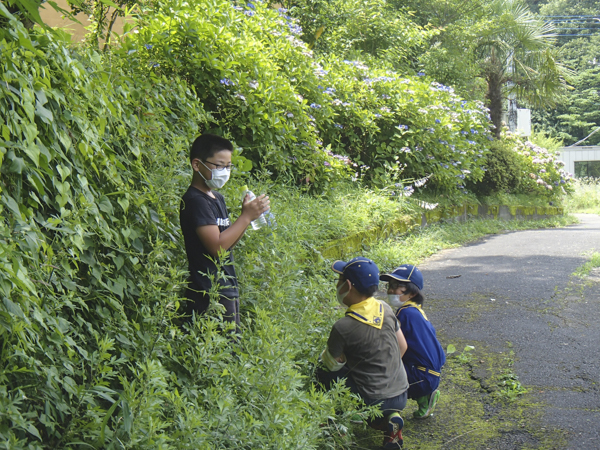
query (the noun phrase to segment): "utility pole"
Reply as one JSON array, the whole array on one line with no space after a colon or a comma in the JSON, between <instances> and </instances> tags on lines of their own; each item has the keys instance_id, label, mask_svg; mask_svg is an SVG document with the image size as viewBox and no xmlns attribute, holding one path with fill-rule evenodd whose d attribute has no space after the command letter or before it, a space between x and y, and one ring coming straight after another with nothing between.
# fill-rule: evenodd
<instances>
[{"instance_id":1,"label":"utility pole","mask_svg":"<svg viewBox=\"0 0 600 450\"><path fill-rule=\"evenodd\" d=\"M507 124L510 132L515 133L517 129L518 119L517 103L516 92L514 92L514 83L512 79L512 75L514 74L513 59L513 53L512 50L508 57L507 64L507 71L509 75L509 81L507 82L508 92L507 117Z\"/></svg>"}]
</instances>

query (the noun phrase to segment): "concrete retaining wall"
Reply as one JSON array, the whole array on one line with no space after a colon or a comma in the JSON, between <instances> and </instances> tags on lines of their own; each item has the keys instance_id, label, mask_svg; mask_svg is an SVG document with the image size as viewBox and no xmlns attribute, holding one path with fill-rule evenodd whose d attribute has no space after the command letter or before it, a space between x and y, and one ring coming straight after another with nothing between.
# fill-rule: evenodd
<instances>
[{"instance_id":1,"label":"concrete retaining wall","mask_svg":"<svg viewBox=\"0 0 600 450\"><path fill-rule=\"evenodd\" d=\"M405 215L381 227L371 229L343 238L327 242L319 251L322 257L329 259L343 259L345 255L354 254L375 243L392 235L404 234L418 227L423 227L441 221L454 221L463 222L470 218L478 217L484 219L521 220L538 220L564 214L563 208L550 206L546 207L534 207L493 205L481 206L483 205L466 204L468 205L444 207L438 208L424 212L420 215Z\"/></svg>"}]
</instances>

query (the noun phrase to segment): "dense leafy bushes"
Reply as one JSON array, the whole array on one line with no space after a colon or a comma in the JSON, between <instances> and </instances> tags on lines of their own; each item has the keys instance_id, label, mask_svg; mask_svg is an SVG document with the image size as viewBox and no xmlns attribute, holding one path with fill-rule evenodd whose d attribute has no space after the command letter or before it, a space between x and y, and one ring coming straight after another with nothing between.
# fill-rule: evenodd
<instances>
[{"instance_id":1,"label":"dense leafy bushes","mask_svg":"<svg viewBox=\"0 0 600 450\"><path fill-rule=\"evenodd\" d=\"M497 141L493 143L491 154L487 158L487 170L482 182L468 186L479 195L487 195L499 193L518 194L526 194L546 198L559 198L572 191L573 177L564 170L564 163L556 159L556 152L548 150L507 132L501 141Z\"/></svg>"},{"instance_id":2,"label":"dense leafy bushes","mask_svg":"<svg viewBox=\"0 0 600 450\"><path fill-rule=\"evenodd\" d=\"M516 192L521 181L522 175L522 171L521 166L524 162L520 155L514 151L511 145L501 141L496 141L492 143L490 154L487 156L486 165L486 172L482 180L478 183L474 183L470 188L476 193L480 195L485 196L495 193L507 193Z\"/></svg>"},{"instance_id":3,"label":"dense leafy bushes","mask_svg":"<svg viewBox=\"0 0 600 450\"><path fill-rule=\"evenodd\" d=\"M140 74L132 64L125 73L93 52L71 50L44 32L30 34L14 19L1 44L2 56L0 110L7 119L2 127L0 229L0 386L0 440L11 449L94 447L99 448L311 448L333 446L340 435L318 427L337 411L349 414L357 408L355 399L338 390L325 394L313 390L310 383L312 365L323 346L330 318L337 313L322 300L331 297L332 279L322 278L317 269L310 278L302 274L312 250L296 239L302 226L291 210L278 216L280 227L276 242L263 235L249 236L240 249L244 291L244 338L235 345L219 332L219 318L206 318L185 331L175 325L186 259L177 225L179 198L190 178L186 170L188 144L206 118L194 94L181 79Z\"/></svg>"},{"instance_id":4,"label":"dense leafy bushes","mask_svg":"<svg viewBox=\"0 0 600 450\"><path fill-rule=\"evenodd\" d=\"M419 54L424 51L430 37L438 33L438 30L430 30L415 23L411 16L392 2L381 0L369 0L358 2L349 2L342 0L293 0L285 3L290 15L297 18L302 29L302 39L321 55L331 55L350 60L359 59L389 66L404 73L415 73L414 66Z\"/></svg>"},{"instance_id":5,"label":"dense leafy bushes","mask_svg":"<svg viewBox=\"0 0 600 450\"><path fill-rule=\"evenodd\" d=\"M321 61L298 37L300 30L296 22L282 10L277 11L260 3L237 6L225 0L194 4L174 0L162 4L157 11L149 11L141 19L140 27L124 37L121 56L145 65L154 72L181 76L192 84L213 120L210 128L233 138L244 150L244 156L275 174L322 189L342 178L370 167L369 179L380 182L387 168L404 169L406 177L419 178L431 175L431 184L441 191L460 191L465 179L478 180L483 174L480 161L487 151L489 123L486 110L480 103L463 101L449 88L418 77L405 77L385 68L371 69L359 61L347 61L330 54Z\"/></svg>"}]
</instances>

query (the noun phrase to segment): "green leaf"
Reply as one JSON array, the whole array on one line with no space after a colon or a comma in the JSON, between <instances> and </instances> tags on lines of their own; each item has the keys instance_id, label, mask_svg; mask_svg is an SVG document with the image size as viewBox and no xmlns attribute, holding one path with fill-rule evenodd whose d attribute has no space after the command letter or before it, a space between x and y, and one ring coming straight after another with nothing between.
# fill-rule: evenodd
<instances>
[{"instance_id":1,"label":"green leaf","mask_svg":"<svg viewBox=\"0 0 600 450\"><path fill-rule=\"evenodd\" d=\"M36 105L35 114L42 119L43 122L49 124L53 122L54 118L52 112L48 109L43 106L38 102Z\"/></svg>"},{"instance_id":2,"label":"green leaf","mask_svg":"<svg viewBox=\"0 0 600 450\"><path fill-rule=\"evenodd\" d=\"M40 5L36 1L30 0L15 0L15 3L24 7L27 12L29 13L29 17L35 22L43 27L46 27L40 15L39 10ZM33 47L30 48L33 50Z\"/></svg>"},{"instance_id":3,"label":"green leaf","mask_svg":"<svg viewBox=\"0 0 600 450\"><path fill-rule=\"evenodd\" d=\"M127 213L129 206L129 200L125 197L121 197L123 198L118 198L117 202L118 202L121 207L122 207L124 212Z\"/></svg>"},{"instance_id":4,"label":"green leaf","mask_svg":"<svg viewBox=\"0 0 600 450\"><path fill-rule=\"evenodd\" d=\"M17 218L21 219L21 213L18 205L16 201L10 196L2 196L2 201L13 213Z\"/></svg>"},{"instance_id":5,"label":"green leaf","mask_svg":"<svg viewBox=\"0 0 600 450\"><path fill-rule=\"evenodd\" d=\"M108 214L113 214L114 210L112 204L108 198L108 197L104 195L100 199L97 204L100 210Z\"/></svg>"},{"instance_id":6,"label":"green leaf","mask_svg":"<svg viewBox=\"0 0 600 450\"><path fill-rule=\"evenodd\" d=\"M27 431L31 434L36 437L41 441L42 441L42 439L37 429L33 424L29 424Z\"/></svg>"},{"instance_id":7,"label":"green leaf","mask_svg":"<svg viewBox=\"0 0 600 450\"><path fill-rule=\"evenodd\" d=\"M24 319L26 317L25 316L20 306L9 299L5 297L3 299L3 303L7 311L12 314L20 318Z\"/></svg>"},{"instance_id":8,"label":"green leaf","mask_svg":"<svg viewBox=\"0 0 600 450\"><path fill-rule=\"evenodd\" d=\"M4 3L2 2L0 2L0 13L5 17L10 20L16 19L8 10L4 5Z\"/></svg>"},{"instance_id":9,"label":"green leaf","mask_svg":"<svg viewBox=\"0 0 600 450\"><path fill-rule=\"evenodd\" d=\"M45 105L48 101L48 100L44 91L45 90L39 89L41 90L36 90L35 93L37 99L40 105Z\"/></svg>"},{"instance_id":10,"label":"green leaf","mask_svg":"<svg viewBox=\"0 0 600 450\"><path fill-rule=\"evenodd\" d=\"M453 344L449 344L447 347L446 354L450 355L456 352L456 348Z\"/></svg>"},{"instance_id":11,"label":"green leaf","mask_svg":"<svg viewBox=\"0 0 600 450\"><path fill-rule=\"evenodd\" d=\"M18 39L21 46L30 50L35 53L35 49L33 46L32 42L29 37L29 36L25 30L21 28L20 27L17 31Z\"/></svg>"},{"instance_id":12,"label":"green leaf","mask_svg":"<svg viewBox=\"0 0 600 450\"><path fill-rule=\"evenodd\" d=\"M26 153L35 165L37 167L39 167L39 162L40 150L37 146L33 145L29 145L23 149L25 153Z\"/></svg>"},{"instance_id":13,"label":"green leaf","mask_svg":"<svg viewBox=\"0 0 600 450\"><path fill-rule=\"evenodd\" d=\"M8 172L20 174L22 173L24 168L25 168L25 163L23 158L19 157L17 157L14 151L10 150L6 155L7 159L11 161L11 163L8 168Z\"/></svg>"},{"instance_id":14,"label":"green leaf","mask_svg":"<svg viewBox=\"0 0 600 450\"><path fill-rule=\"evenodd\" d=\"M118 10L120 10L121 9L119 5L109 0L100 0L100 2L106 5L114 8Z\"/></svg>"},{"instance_id":15,"label":"green leaf","mask_svg":"<svg viewBox=\"0 0 600 450\"><path fill-rule=\"evenodd\" d=\"M57 170L61 176L61 180L64 181L71 173L71 169L65 166L59 165L55 166Z\"/></svg>"},{"instance_id":16,"label":"green leaf","mask_svg":"<svg viewBox=\"0 0 600 450\"><path fill-rule=\"evenodd\" d=\"M140 239L137 238L133 240L132 245L139 253L143 253L144 250L142 242L141 243Z\"/></svg>"}]
</instances>

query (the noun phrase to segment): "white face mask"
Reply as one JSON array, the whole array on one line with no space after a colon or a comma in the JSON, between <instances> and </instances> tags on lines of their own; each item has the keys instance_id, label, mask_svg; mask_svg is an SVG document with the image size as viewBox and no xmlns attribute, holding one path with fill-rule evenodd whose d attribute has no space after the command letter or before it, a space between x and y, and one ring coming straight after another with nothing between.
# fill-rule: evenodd
<instances>
[{"instance_id":1,"label":"white face mask","mask_svg":"<svg viewBox=\"0 0 600 450\"><path fill-rule=\"evenodd\" d=\"M387 295L388 299L388 303L394 308L399 308L402 304L402 302L400 300L400 295L394 294L389 294Z\"/></svg>"},{"instance_id":2,"label":"white face mask","mask_svg":"<svg viewBox=\"0 0 600 450\"><path fill-rule=\"evenodd\" d=\"M342 294L341 295L341 290L347 283L345 282L337 288L336 295L337 300L340 304L342 306L347 308L348 307L343 301L345 297L349 294L349 290L346 292Z\"/></svg>"},{"instance_id":3,"label":"white face mask","mask_svg":"<svg viewBox=\"0 0 600 450\"><path fill-rule=\"evenodd\" d=\"M211 169L205 165L202 161L200 161L207 169L211 170L212 177L209 181L204 177L200 171L197 171L204 180L207 186L211 189L219 189L223 187L225 183L229 180L230 174L230 168L229 170L225 168L219 170L215 169Z\"/></svg>"}]
</instances>

